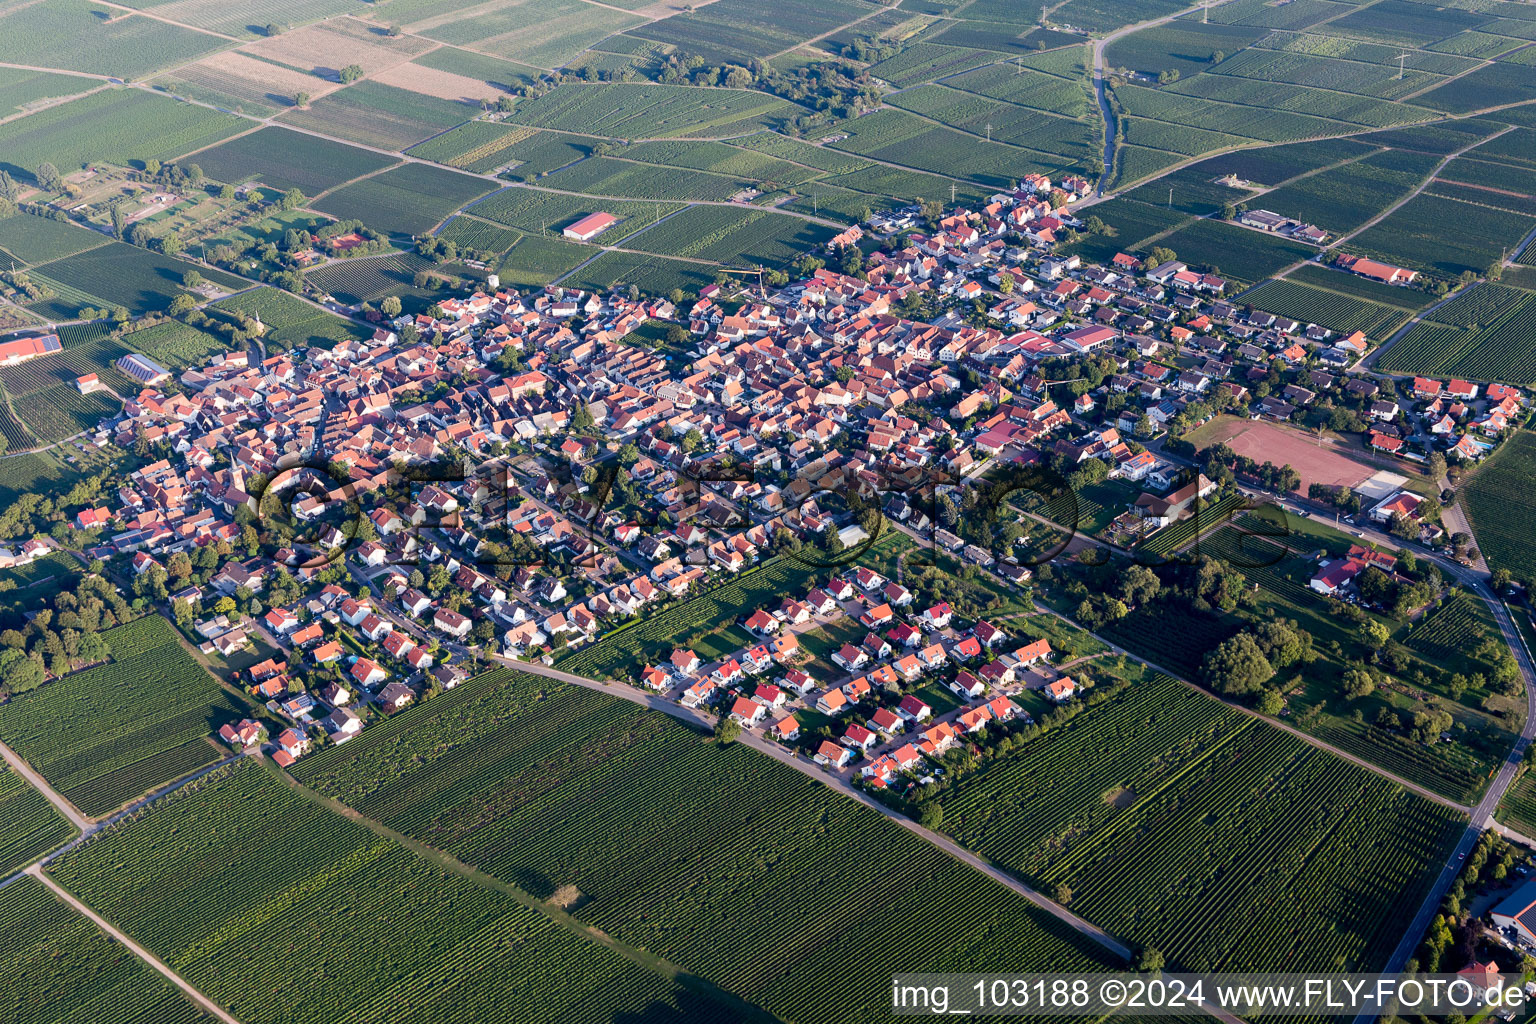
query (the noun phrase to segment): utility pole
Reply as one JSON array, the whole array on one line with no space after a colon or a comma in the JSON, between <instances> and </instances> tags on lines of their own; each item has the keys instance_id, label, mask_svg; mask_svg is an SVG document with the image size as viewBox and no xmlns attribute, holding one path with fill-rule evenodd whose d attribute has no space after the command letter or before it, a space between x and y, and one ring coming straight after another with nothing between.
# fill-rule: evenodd
<instances>
[{"instance_id":1,"label":"utility pole","mask_svg":"<svg viewBox=\"0 0 1536 1024\"><path fill-rule=\"evenodd\" d=\"M1171 186L1169 192L1168 206L1171 210L1174 189Z\"/></svg>"},{"instance_id":2,"label":"utility pole","mask_svg":"<svg viewBox=\"0 0 1536 1024\"><path fill-rule=\"evenodd\" d=\"M989 144L991 140L991 134L993 126L989 121L986 125L986 137Z\"/></svg>"},{"instance_id":3,"label":"utility pole","mask_svg":"<svg viewBox=\"0 0 1536 1024\"><path fill-rule=\"evenodd\" d=\"M1400 66L1399 73L1396 77L1397 80L1402 80L1404 76L1404 65L1405 59L1408 54L1404 53L1400 53L1398 57Z\"/></svg>"},{"instance_id":4,"label":"utility pole","mask_svg":"<svg viewBox=\"0 0 1536 1024\"><path fill-rule=\"evenodd\" d=\"M1208 24L1209 0L1206 0L1202 7L1203 14L1202 15L1202 24Z\"/></svg>"},{"instance_id":5,"label":"utility pole","mask_svg":"<svg viewBox=\"0 0 1536 1024\"><path fill-rule=\"evenodd\" d=\"M951 202L952 206L954 205L956 196L956 186L953 181L951 184Z\"/></svg>"}]
</instances>

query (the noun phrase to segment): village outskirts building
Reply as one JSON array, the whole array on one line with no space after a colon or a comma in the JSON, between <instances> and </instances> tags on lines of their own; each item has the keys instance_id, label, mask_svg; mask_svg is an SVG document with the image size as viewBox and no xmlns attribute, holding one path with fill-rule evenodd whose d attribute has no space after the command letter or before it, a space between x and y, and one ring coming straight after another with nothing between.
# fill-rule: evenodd
<instances>
[{"instance_id":1,"label":"village outskirts building","mask_svg":"<svg viewBox=\"0 0 1536 1024\"><path fill-rule=\"evenodd\" d=\"M617 218L606 212L599 211L585 216L564 228L563 235L567 238L582 242L589 241L617 223Z\"/></svg>"}]
</instances>

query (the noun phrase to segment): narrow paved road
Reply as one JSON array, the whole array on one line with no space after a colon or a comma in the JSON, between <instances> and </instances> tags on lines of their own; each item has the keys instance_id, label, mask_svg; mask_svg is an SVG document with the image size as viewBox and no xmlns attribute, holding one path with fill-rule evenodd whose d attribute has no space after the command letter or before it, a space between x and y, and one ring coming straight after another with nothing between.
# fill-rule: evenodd
<instances>
[{"instance_id":1,"label":"narrow paved road","mask_svg":"<svg viewBox=\"0 0 1536 1024\"><path fill-rule=\"evenodd\" d=\"M85 816L71 803L60 794L22 758L6 745L0 742L0 755L17 773L34 787L68 820L77 828L84 831L92 828L93 822Z\"/></svg>"},{"instance_id":2,"label":"narrow paved road","mask_svg":"<svg viewBox=\"0 0 1536 1024\"><path fill-rule=\"evenodd\" d=\"M43 872L40 863L27 868L26 873L36 878L47 887L61 900L132 952L188 995L191 999L205 1010L226 1024L241 1024L238 1020L174 972L165 963L95 912Z\"/></svg>"},{"instance_id":3,"label":"narrow paved road","mask_svg":"<svg viewBox=\"0 0 1536 1024\"><path fill-rule=\"evenodd\" d=\"M823 770L810 761L750 730L743 730L738 741L866 805L918 835L955 858L1016 892L1128 962L1134 954L1126 944L973 853L864 794L840 776ZM501 664L558 681L599 691L666 714L690 724L712 730L718 716L682 707L660 696L644 693L625 683L608 683L562 671L540 663L493 656Z\"/></svg>"},{"instance_id":4,"label":"narrow paved road","mask_svg":"<svg viewBox=\"0 0 1536 1024\"><path fill-rule=\"evenodd\" d=\"M869 797L841 776L821 769L812 762L750 730L743 730L738 741L871 808L954 858L1022 896L1124 961L1130 962L1134 955L1132 948L1103 929L1072 912L971 851ZM644 693L625 683L608 683L562 671L539 663L492 656L499 663L536 675L609 694L700 727L713 729L717 716L683 707L659 696ZM1213 1006L1205 1006L1206 1012L1226 1024L1247 1024L1238 1018Z\"/></svg>"},{"instance_id":5,"label":"narrow paved road","mask_svg":"<svg viewBox=\"0 0 1536 1024\"><path fill-rule=\"evenodd\" d=\"M1107 46L1126 35L1158 26L1210 6L1219 6L1232 0L1214 0L1210 3L1200 3L1155 19L1151 19L1122 27L1094 41L1092 51L1091 74L1091 84L1101 115L1105 123L1103 162L1104 168L1096 188L1096 195L1101 199L1104 195L1104 182L1112 176L1117 145L1115 122L1112 108L1108 101L1104 75L1104 52Z\"/></svg>"}]
</instances>

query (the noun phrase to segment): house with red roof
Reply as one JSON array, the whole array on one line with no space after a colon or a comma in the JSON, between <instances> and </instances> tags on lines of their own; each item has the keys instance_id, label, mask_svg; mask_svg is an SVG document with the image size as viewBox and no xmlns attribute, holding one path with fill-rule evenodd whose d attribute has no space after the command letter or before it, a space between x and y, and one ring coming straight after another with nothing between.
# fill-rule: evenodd
<instances>
[{"instance_id":1,"label":"house with red roof","mask_svg":"<svg viewBox=\"0 0 1536 1024\"><path fill-rule=\"evenodd\" d=\"M912 694L906 694L897 706L896 713L907 721L915 723L921 722L932 716L932 708L920 698Z\"/></svg>"},{"instance_id":2,"label":"house with red roof","mask_svg":"<svg viewBox=\"0 0 1536 1024\"><path fill-rule=\"evenodd\" d=\"M845 694L840 689L832 689L825 692L816 702L815 709L823 714L834 716L841 714L847 709L849 703Z\"/></svg>"},{"instance_id":3,"label":"house with red roof","mask_svg":"<svg viewBox=\"0 0 1536 1024\"><path fill-rule=\"evenodd\" d=\"M1052 652L1048 638L1041 638L1019 648L1012 656L1019 667L1028 667L1049 658Z\"/></svg>"},{"instance_id":4,"label":"house with red roof","mask_svg":"<svg viewBox=\"0 0 1536 1024\"><path fill-rule=\"evenodd\" d=\"M850 749L830 740L825 740L820 745L813 759L819 764L836 769L844 767L851 761L854 755Z\"/></svg>"},{"instance_id":5,"label":"house with red roof","mask_svg":"<svg viewBox=\"0 0 1536 1024\"><path fill-rule=\"evenodd\" d=\"M383 668L368 658L359 657L353 664L350 670L350 675L361 685L366 687L376 685L384 680L387 674Z\"/></svg>"},{"instance_id":6,"label":"house with red roof","mask_svg":"<svg viewBox=\"0 0 1536 1024\"><path fill-rule=\"evenodd\" d=\"M978 697L985 692L986 685L978 676L963 669L949 685L951 690L963 698L972 699Z\"/></svg>"},{"instance_id":7,"label":"house with red roof","mask_svg":"<svg viewBox=\"0 0 1536 1024\"><path fill-rule=\"evenodd\" d=\"M796 717L792 714L773 724L771 731L775 737L784 742L792 742L800 736L800 725Z\"/></svg>"},{"instance_id":8,"label":"house with red roof","mask_svg":"<svg viewBox=\"0 0 1536 1024\"><path fill-rule=\"evenodd\" d=\"M841 739L844 745L860 752L867 752L877 741L877 737L873 731L856 723L850 725Z\"/></svg>"},{"instance_id":9,"label":"house with red roof","mask_svg":"<svg viewBox=\"0 0 1536 1024\"><path fill-rule=\"evenodd\" d=\"M731 718L745 728L750 728L758 724L766 714L768 710L762 704L745 697L738 697L733 701L730 713Z\"/></svg>"},{"instance_id":10,"label":"house with red roof","mask_svg":"<svg viewBox=\"0 0 1536 1024\"><path fill-rule=\"evenodd\" d=\"M1078 691L1078 686L1070 676L1064 676L1043 686L1043 693L1046 698L1056 704L1061 704L1072 698Z\"/></svg>"},{"instance_id":11,"label":"house with red roof","mask_svg":"<svg viewBox=\"0 0 1536 1024\"><path fill-rule=\"evenodd\" d=\"M972 631L973 635L985 646L989 648L1002 640L1006 639L1007 635L1004 631L987 621L983 620L976 624Z\"/></svg>"}]
</instances>

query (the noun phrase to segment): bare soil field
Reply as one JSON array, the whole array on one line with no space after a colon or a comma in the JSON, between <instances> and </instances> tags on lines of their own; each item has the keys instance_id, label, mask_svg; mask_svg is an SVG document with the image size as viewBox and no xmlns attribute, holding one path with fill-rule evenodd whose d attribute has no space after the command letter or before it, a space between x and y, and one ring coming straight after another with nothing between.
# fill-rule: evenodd
<instances>
[{"instance_id":1,"label":"bare soil field","mask_svg":"<svg viewBox=\"0 0 1536 1024\"><path fill-rule=\"evenodd\" d=\"M407 63L394 66L371 76L373 81L441 99L477 104L481 99L497 95L500 91L481 80L449 72Z\"/></svg>"},{"instance_id":2,"label":"bare soil field","mask_svg":"<svg viewBox=\"0 0 1536 1024\"><path fill-rule=\"evenodd\" d=\"M315 99L339 87L339 82L323 79L311 74L275 65L235 51L226 51L211 55L175 73L173 77L253 103L284 105L298 92L307 92Z\"/></svg>"},{"instance_id":3,"label":"bare soil field","mask_svg":"<svg viewBox=\"0 0 1536 1024\"><path fill-rule=\"evenodd\" d=\"M1297 493L1305 495L1312 483L1356 488L1376 474L1378 469L1357 462L1343 454L1328 440L1314 438L1286 426L1268 421L1256 421L1233 417L1222 417L1198 429L1188 438L1199 448L1223 442L1236 453L1262 463L1268 461L1277 466L1291 465L1302 478Z\"/></svg>"},{"instance_id":4,"label":"bare soil field","mask_svg":"<svg viewBox=\"0 0 1536 1024\"><path fill-rule=\"evenodd\" d=\"M311 26L270 38L260 39L241 48L243 52L253 54L328 78L335 78L342 67L357 64L369 75L405 62L435 46L431 41L402 36L392 39L359 22L342 19Z\"/></svg>"}]
</instances>

